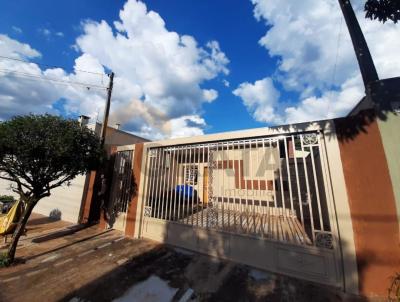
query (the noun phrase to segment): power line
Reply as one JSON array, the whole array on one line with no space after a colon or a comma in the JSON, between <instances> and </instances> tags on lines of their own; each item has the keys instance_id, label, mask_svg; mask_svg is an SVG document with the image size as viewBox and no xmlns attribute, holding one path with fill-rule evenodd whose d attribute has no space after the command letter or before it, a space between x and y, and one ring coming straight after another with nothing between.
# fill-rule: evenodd
<instances>
[{"instance_id":1,"label":"power line","mask_svg":"<svg viewBox=\"0 0 400 302\"><path fill-rule=\"evenodd\" d=\"M340 45L342 33L342 30L343 16L341 16L340 21L339 29L338 33L336 49L336 53L334 67L332 77L331 85L334 86L335 86L336 77L337 67L339 56ZM327 117L329 118L330 111L331 109L331 105L329 101L328 100Z\"/></svg>"},{"instance_id":2,"label":"power line","mask_svg":"<svg viewBox=\"0 0 400 302\"><path fill-rule=\"evenodd\" d=\"M89 84L87 83L72 81L68 81L56 79L49 78L31 74L27 73L10 70L4 69L0 69L0 73L4 73L4 76L10 76L18 78L22 78L30 80L35 80L48 81L52 82L56 84L60 84L65 86L72 85L76 85L91 89L107 90L109 88L102 86Z\"/></svg>"},{"instance_id":3,"label":"power line","mask_svg":"<svg viewBox=\"0 0 400 302\"><path fill-rule=\"evenodd\" d=\"M339 30L338 34L337 43L336 55L335 60L333 73L332 78L332 85L334 85L335 84L337 67L339 55L340 44L341 40L342 30L343 17L341 17L340 20Z\"/></svg>"},{"instance_id":4,"label":"power line","mask_svg":"<svg viewBox=\"0 0 400 302\"><path fill-rule=\"evenodd\" d=\"M40 63L33 62L21 59L9 57L1 55L0 54L0 58L10 60L17 61L25 63L29 63L36 64L36 65L41 66L53 68L60 68L64 70L68 69L67 68L60 66L51 65ZM96 72L84 70L78 69L74 69L74 71L87 73L99 75L103 76L104 74Z\"/></svg>"}]
</instances>

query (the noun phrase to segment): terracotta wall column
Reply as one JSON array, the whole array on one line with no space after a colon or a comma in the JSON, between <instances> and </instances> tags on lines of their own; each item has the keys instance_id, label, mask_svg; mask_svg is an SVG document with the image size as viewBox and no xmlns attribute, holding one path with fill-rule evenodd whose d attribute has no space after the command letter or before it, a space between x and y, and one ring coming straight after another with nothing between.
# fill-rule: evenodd
<instances>
[{"instance_id":1,"label":"terracotta wall column","mask_svg":"<svg viewBox=\"0 0 400 302\"><path fill-rule=\"evenodd\" d=\"M125 235L130 237L134 236L136 220L138 208L138 195L141 178L142 157L143 153L143 143L138 143L140 144L135 144L133 164L132 166L135 185L136 191L131 200L129 206L127 214L127 218L125 231Z\"/></svg>"},{"instance_id":2,"label":"terracotta wall column","mask_svg":"<svg viewBox=\"0 0 400 302\"><path fill-rule=\"evenodd\" d=\"M361 294L368 296L387 296L388 291L391 281L396 272L400 272L400 258L399 225L397 217L394 193L384 149L377 122L372 111L368 111L355 116L334 120L339 143L340 152L348 197L353 228L359 278L359 289Z\"/></svg>"},{"instance_id":3,"label":"terracotta wall column","mask_svg":"<svg viewBox=\"0 0 400 302\"><path fill-rule=\"evenodd\" d=\"M87 223L89 219L90 209L91 204L93 196L93 192L96 176L96 171L90 171L86 178L85 186L83 194L82 203L82 208L81 212L80 223Z\"/></svg>"}]
</instances>

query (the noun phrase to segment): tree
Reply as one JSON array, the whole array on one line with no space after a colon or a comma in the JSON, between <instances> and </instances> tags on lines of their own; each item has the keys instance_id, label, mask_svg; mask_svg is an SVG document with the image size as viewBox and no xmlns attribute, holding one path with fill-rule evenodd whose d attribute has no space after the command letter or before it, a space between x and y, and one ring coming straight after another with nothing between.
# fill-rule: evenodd
<instances>
[{"instance_id":1,"label":"tree","mask_svg":"<svg viewBox=\"0 0 400 302\"><path fill-rule=\"evenodd\" d=\"M45 114L47 115L36 115L18 116L0 123L0 178L12 181L12 190L18 194L23 205L22 214L13 235L12 241L7 253L7 258L10 263L14 261L15 253L19 238L23 234L25 227L34 207L43 198L51 195L51 190L62 185L67 184L79 174L83 174L98 167L103 157L103 151L100 145L99 139L94 132L82 126L76 121Z\"/></svg>"},{"instance_id":2,"label":"tree","mask_svg":"<svg viewBox=\"0 0 400 302\"><path fill-rule=\"evenodd\" d=\"M372 20L378 19L380 21L384 23L388 20L392 20L396 24L400 19L400 0L367 0L364 9L366 13L366 18L370 18Z\"/></svg>"}]
</instances>

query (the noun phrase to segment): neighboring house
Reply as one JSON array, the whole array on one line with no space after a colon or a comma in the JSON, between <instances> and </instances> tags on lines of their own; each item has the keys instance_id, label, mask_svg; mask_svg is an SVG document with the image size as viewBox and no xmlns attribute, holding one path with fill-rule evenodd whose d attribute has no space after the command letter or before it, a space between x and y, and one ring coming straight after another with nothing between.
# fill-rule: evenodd
<instances>
[{"instance_id":1,"label":"neighboring house","mask_svg":"<svg viewBox=\"0 0 400 302\"><path fill-rule=\"evenodd\" d=\"M72 223L78 223L79 218L81 211L84 190L86 182L89 181L88 175L80 175L71 181L69 186L64 185L56 188L51 191L51 196L44 198L38 203L34 209L34 212L40 214L48 216L53 216ZM108 150L112 146L117 146L149 141L143 138L121 130L109 126L106 133L105 145ZM13 195L17 197L17 195L10 190L10 182L0 179L0 195ZM101 128L101 124L98 123L94 124L90 124L87 126L98 134L100 134Z\"/></svg>"}]
</instances>

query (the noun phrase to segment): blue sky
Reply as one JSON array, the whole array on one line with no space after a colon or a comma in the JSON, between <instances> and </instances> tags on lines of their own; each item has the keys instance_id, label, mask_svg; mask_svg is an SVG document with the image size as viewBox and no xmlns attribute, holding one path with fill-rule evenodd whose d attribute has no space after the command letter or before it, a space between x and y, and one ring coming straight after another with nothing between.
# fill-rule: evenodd
<instances>
[{"instance_id":1,"label":"blue sky","mask_svg":"<svg viewBox=\"0 0 400 302\"><path fill-rule=\"evenodd\" d=\"M316 6L313 0L304 1L302 5L295 0L275 1L270 0L226 1L147 0L145 10L138 13L144 6L134 0L130 1L123 20L118 16L128 2L83 0L55 1L40 0L36 1L3 1L0 16L0 55L51 65L64 67L62 71L44 66L34 66L25 72L41 76L104 85L108 79L95 76L88 77L74 71L74 67L103 73L112 68L120 84L116 84L112 107L112 121L122 123L124 129L152 138L194 135L327 118L344 115L363 95L361 80L345 26L336 0L322 0ZM105 92L81 91L74 87L61 88L44 80L38 87L31 81L3 72L0 76L0 118L31 112L49 112L74 117L80 114L101 115ZM398 26L367 21L362 18L362 1L352 1L370 44L383 44L400 33ZM385 53L378 47L371 47L381 77L395 76L400 64L394 42L386 47ZM27 64L0 59L0 69L21 70ZM185 42L185 34L195 40L195 46ZM178 57L172 64L177 70L170 73L169 64ZM114 24L115 20L122 24L120 28ZM118 40L118 33L125 41ZM171 33L177 33L177 41Z\"/></svg>"}]
</instances>

